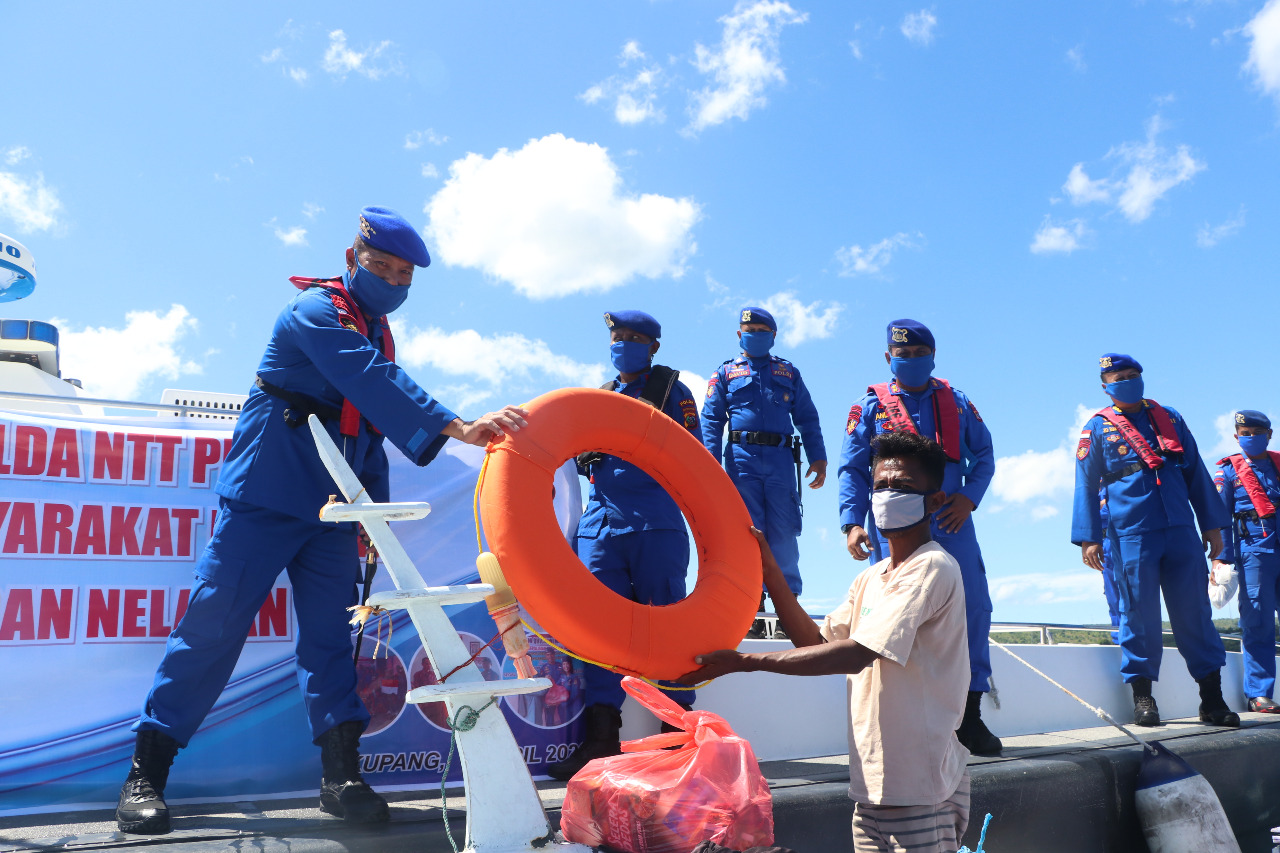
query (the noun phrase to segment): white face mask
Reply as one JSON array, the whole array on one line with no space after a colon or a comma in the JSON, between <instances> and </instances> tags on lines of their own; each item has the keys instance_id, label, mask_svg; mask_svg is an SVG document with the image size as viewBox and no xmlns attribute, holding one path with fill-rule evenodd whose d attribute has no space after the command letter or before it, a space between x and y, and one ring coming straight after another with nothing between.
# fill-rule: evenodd
<instances>
[{"instance_id":1,"label":"white face mask","mask_svg":"<svg viewBox=\"0 0 1280 853\"><path fill-rule=\"evenodd\" d=\"M927 494L933 494L889 489L878 489L871 492L872 515L878 530L885 533L893 533L916 525L925 518L925 498Z\"/></svg>"}]
</instances>

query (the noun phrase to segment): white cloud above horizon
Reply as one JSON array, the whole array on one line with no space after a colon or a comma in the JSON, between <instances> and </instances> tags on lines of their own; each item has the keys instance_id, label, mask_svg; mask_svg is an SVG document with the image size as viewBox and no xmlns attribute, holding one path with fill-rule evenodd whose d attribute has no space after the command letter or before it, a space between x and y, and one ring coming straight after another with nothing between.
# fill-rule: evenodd
<instances>
[{"instance_id":1,"label":"white cloud above horizon","mask_svg":"<svg viewBox=\"0 0 1280 853\"><path fill-rule=\"evenodd\" d=\"M387 75L400 73L400 67L398 63L389 59L387 55L394 42L387 40L368 46L360 52L348 46L346 34L342 29L336 29L328 33L329 43L321 63L322 70L341 78L350 73L355 73L375 81Z\"/></svg>"},{"instance_id":2,"label":"white cloud above horizon","mask_svg":"<svg viewBox=\"0 0 1280 853\"><path fill-rule=\"evenodd\" d=\"M1034 254L1061 253L1069 254L1082 246L1080 242L1087 233L1085 223L1079 219L1074 219L1062 224L1055 224L1047 214L1028 249Z\"/></svg>"},{"instance_id":3,"label":"white cloud above horizon","mask_svg":"<svg viewBox=\"0 0 1280 853\"><path fill-rule=\"evenodd\" d=\"M37 172L33 177L7 171L0 171L0 222L7 220L12 221L19 233L26 234L58 228L61 224L60 217L63 207L56 190L46 184L43 173ZM17 149L9 149L5 162L13 165L31 155L24 147ZM14 154L14 150L20 150L21 154Z\"/></svg>"},{"instance_id":4,"label":"white cloud above horizon","mask_svg":"<svg viewBox=\"0 0 1280 853\"><path fill-rule=\"evenodd\" d=\"M474 268L509 284L528 298L543 299L585 292L610 290L639 276L652 279L684 276L687 259L697 251L691 230L702 214L699 205L690 197L678 198L625 192L619 170L604 147L554 134L530 141L520 150L501 149L489 158L473 153L451 163L445 184L425 205L429 220L427 235L437 244L440 257L447 265Z\"/></svg>"},{"instance_id":5,"label":"white cloud above horizon","mask_svg":"<svg viewBox=\"0 0 1280 853\"><path fill-rule=\"evenodd\" d=\"M937 25L937 17L931 9L923 9L918 12L908 13L901 22L900 31L908 41L919 46L928 47L935 39L934 31Z\"/></svg>"},{"instance_id":6,"label":"white cloud above horizon","mask_svg":"<svg viewBox=\"0 0 1280 853\"><path fill-rule=\"evenodd\" d=\"M616 74L590 87L578 97L587 104L594 104L606 100L612 100L614 117L619 124L634 125L651 120L658 123L665 121L665 113L657 103L658 90L665 77L662 67L656 63L643 64L632 74ZM618 59L620 65L624 70L635 63L646 63L648 58L634 39L624 44Z\"/></svg>"},{"instance_id":7,"label":"white cloud above horizon","mask_svg":"<svg viewBox=\"0 0 1280 853\"><path fill-rule=\"evenodd\" d=\"M989 577L990 595L993 603L1012 605L1053 604L1095 601L1103 598L1103 581L1099 572L1089 569L1078 569L1068 572L1035 572Z\"/></svg>"},{"instance_id":8,"label":"white cloud above horizon","mask_svg":"<svg viewBox=\"0 0 1280 853\"><path fill-rule=\"evenodd\" d=\"M901 248L918 248L917 240L921 241L925 238L919 231L913 237L906 233L900 232L866 247L856 244L837 249L835 256L841 267L837 274L842 277L852 277L877 273L890 263L894 254Z\"/></svg>"},{"instance_id":9,"label":"white cloud above horizon","mask_svg":"<svg viewBox=\"0 0 1280 853\"><path fill-rule=\"evenodd\" d=\"M273 230L275 237L284 245L288 247L304 247L309 244L306 238L307 230L304 226L296 226L286 229L276 226Z\"/></svg>"},{"instance_id":10,"label":"white cloud above horizon","mask_svg":"<svg viewBox=\"0 0 1280 853\"><path fill-rule=\"evenodd\" d=\"M988 494L1000 501L992 510L1001 511L1012 506L1027 507L1033 520L1040 520L1058 515L1059 509L1054 503L1073 494L1076 462L1074 451L1081 431L1097 409L1078 403L1074 423L1059 446L1047 451L1027 450L1019 454L997 458L995 471Z\"/></svg>"},{"instance_id":11,"label":"white cloud above horizon","mask_svg":"<svg viewBox=\"0 0 1280 853\"><path fill-rule=\"evenodd\" d=\"M794 291L783 291L766 298L761 305L772 314L780 327L780 339L786 346L797 346L808 341L829 338L834 332L839 317L846 306L839 303L815 301L805 305L798 299Z\"/></svg>"},{"instance_id":12,"label":"white cloud above horizon","mask_svg":"<svg viewBox=\"0 0 1280 853\"><path fill-rule=\"evenodd\" d=\"M1223 240L1233 235L1245 226L1246 211L1242 204L1236 215L1217 225L1210 225L1207 221L1197 230L1196 239L1197 245L1202 248L1212 248Z\"/></svg>"},{"instance_id":13,"label":"white cloud above horizon","mask_svg":"<svg viewBox=\"0 0 1280 853\"><path fill-rule=\"evenodd\" d=\"M1065 57L1067 61L1075 71L1082 73L1086 72L1088 67L1083 55L1083 44L1078 44L1066 51Z\"/></svg>"},{"instance_id":14,"label":"white cloud above horizon","mask_svg":"<svg viewBox=\"0 0 1280 853\"><path fill-rule=\"evenodd\" d=\"M50 321L59 328L62 373L66 376L81 380L86 395L117 400L133 400L156 379L174 380L186 375L201 374L202 366L182 357L179 346L184 337L197 329L198 323L183 305L173 304L163 316L155 311L131 311L126 314L123 328L87 327L77 329L66 321L56 318Z\"/></svg>"},{"instance_id":15,"label":"white cloud above horizon","mask_svg":"<svg viewBox=\"0 0 1280 853\"><path fill-rule=\"evenodd\" d=\"M446 331L437 327L420 329L395 319L392 326L397 342L397 360L411 368L429 367L452 378L465 380L460 385L448 386L458 397L440 397L451 407L465 408L489 401L501 393L540 393L562 387L573 386L597 387L608 377L608 367L602 363L583 363L553 352L545 342L516 333L485 335L473 329Z\"/></svg>"},{"instance_id":16,"label":"white cloud above horizon","mask_svg":"<svg viewBox=\"0 0 1280 853\"><path fill-rule=\"evenodd\" d=\"M1062 190L1070 201L1077 206L1096 203L1114 205L1131 223L1139 223L1150 217L1156 203L1175 187L1188 181L1207 168L1206 163L1195 158L1186 144L1179 144L1171 151L1158 143L1158 136L1168 127L1158 113L1146 123L1146 139L1140 142L1126 142L1111 148L1103 159L1116 163L1107 177L1091 179L1085 170L1084 162L1077 162L1070 171Z\"/></svg>"},{"instance_id":17,"label":"white cloud above horizon","mask_svg":"<svg viewBox=\"0 0 1280 853\"><path fill-rule=\"evenodd\" d=\"M1280 105L1280 0L1269 0L1242 30L1250 40L1249 55L1243 69L1251 74L1258 89L1274 98Z\"/></svg>"},{"instance_id":18,"label":"white cloud above horizon","mask_svg":"<svg viewBox=\"0 0 1280 853\"><path fill-rule=\"evenodd\" d=\"M712 78L712 83L690 94L689 114L690 122L682 132L691 135L734 118L745 120L752 110L767 105L765 91L772 86L781 85L787 81L780 57L780 34L784 26L807 22L808 14L797 11L781 0L758 0L752 3L740 0L730 14L719 19L724 26L721 43L714 49L696 43L693 64L699 72Z\"/></svg>"},{"instance_id":19,"label":"white cloud above horizon","mask_svg":"<svg viewBox=\"0 0 1280 853\"><path fill-rule=\"evenodd\" d=\"M424 130L415 130L408 133L405 138L404 147L407 150L416 150L420 148L425 144L437 146L441 146L449 140L448 136L437 134L431 127Z\"/></svg>"}]
</instances>

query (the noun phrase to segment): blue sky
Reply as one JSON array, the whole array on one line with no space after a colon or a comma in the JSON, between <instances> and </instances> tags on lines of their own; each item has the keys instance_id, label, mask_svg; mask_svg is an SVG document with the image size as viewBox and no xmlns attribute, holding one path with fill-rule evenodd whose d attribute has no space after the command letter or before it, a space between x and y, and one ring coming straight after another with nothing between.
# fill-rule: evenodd
<instances>
[{"instance_id":1,"label":"blue sky","mask_svg":"<svg viewBox=\"0 0 1280 853\"><path fill-rule=\"evenodd\" d=\"M6 103L0 131L0 231L25 243L40 264L36 295L0 313L56 321L64 332L64 374L82 378L89 393L155 401L164 387L246 392L291 275L336 275L363 204L393 206L423 229L434 259L400 313L402 360L423 384L466 417L564 385L600 383L609 364L603 311L642 307L664 323L662 360L686 372L695 394L720 361L733 356L736 309L768 303L783 323L776 353L797 363L821 412L830 457L837 459L847 411L868 384L885 379L884 324L903 315L929 323L938 339L937 372L971 395L994 433L999 474L976 516L999 620L1102 621L1106 612L1099 581L1068 542L1074 435L1084 414L1103 404L1095 360L1103 350L1131 351L1145 366L1148 394L1184 412L1210 461L1226 450L1223 415L1240 406L1280 414L1273 378L1280 304L1275 283L1280 209L1280 0L934 4L760 1L382 5L365 13L347 3L11 4L6 7ZM836 602L859 567L843 552L833 483L807 496L802 555L807 605L818 611Z\"/></svg>"}]
</instances>

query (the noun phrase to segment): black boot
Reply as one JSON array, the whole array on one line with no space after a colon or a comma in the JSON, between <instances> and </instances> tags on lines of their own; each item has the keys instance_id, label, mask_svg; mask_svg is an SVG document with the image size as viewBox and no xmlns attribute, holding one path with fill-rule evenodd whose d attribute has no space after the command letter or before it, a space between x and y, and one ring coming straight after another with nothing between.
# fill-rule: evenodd
<instances>
[{"instance_id":1,"label":"black boot","mask_svg":"<svg viewBox=\"0 0 1280 853\"><path fill-rule=\"evenodd\" d=\"M131 767L120 794L116 815L119 831L140 834L165 834L171 831L169 811L163 795L170 769L179 747L178 742L165 733L150 728L137 732Z\"/></svg>"},{"instance_id":2,"label":"black boot","mask_svg":"<svg viewBox=\"0 0 1280 853\"><path fill-rule=\"evenodd\" d=\"M585 709L585 732L583 742L570 756L562 761L547 765L547 774L557 780L566 781L572 778L591 760L621 754L620 736L621 722L620 710L609 705L596 702Z\"/></svg>"},{"instance_id":3,"label":"black boot","mask_svg":"<svg viewBox=\"0 0 1280 853\"><path fill-rule=\"evenodd\" d=\"M981 702L983 694L977 691L968 691L965 712L959 729L956 730L956 737L971 754L981 756L995 756L1001 754L1002 746L1000 739L990 732L980 717Z\"/></svg>"},{"instance_id":4,"label":"black boot","mask_svg":"<svg viewBox=\"0 0 1280 853\"><path fill-rule=\"evenodd\" d=\"M320 810L353 823L369 823L389 821L389 811L386 801L363 780L359 772L358 745L365 726L359 721L347 721L337 725L322 734L314 743L321 748L323 775L320 793Z\"/></svg>"},{"instance_id":5,"label":"black boot","mask_svg":"<svg viewBox=\"0 0 1280 853\"><path fill-rule=\"evenodd\" d=\"M767 638L767 627L764 618L756 618L743 639L763 639ZM766 595L762 592L759 606L758 613L763 614L765 610Z\"/></svg>"},{"instance_id":6,"label":"black boot","mask_svg":"<svg viewBox=\"0 0 1280 853\"><path fill-rule=\"evenodd\" d=\"M1134 721L1136 725L1147 727L1159 726L1161 722L1157 705L1151 693L1152 683L1150 679L1139 677L1130 683L1134 702Z\"/></svg>"},{"instance_id":7,"label":"black boot","mask_svg":"<svg viewBox=\"0 0 1280 853\"><path fill-rule=\"evenodd\" d=\"M1239 716L1229 708L1223 697L1221 687L1221 671L1217 670L1198 681L1201 700L1199 708L1199 720L1203 723L1219 726L1230 727L1239 727L1240 723Z\"/></svg>"}]
</instances>

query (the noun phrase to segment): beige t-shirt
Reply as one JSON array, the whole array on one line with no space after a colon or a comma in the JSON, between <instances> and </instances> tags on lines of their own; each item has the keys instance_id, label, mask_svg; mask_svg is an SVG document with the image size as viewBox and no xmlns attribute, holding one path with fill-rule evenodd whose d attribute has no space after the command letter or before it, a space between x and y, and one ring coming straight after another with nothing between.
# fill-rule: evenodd
<instances>
[{"instance_id":1,"label":"beige t-shirt","mask_svg":"<svg viewBox=\"0 0 1280 853\"><path fill-rule=\"evenodd\" d=\"M958 563L935 541L920 548L893 571L887 558L858 574L845 602L825 619L822 634L829 641L852 639L881 656L870 667L847 677L849 702L850 798L857 802L892 806L933 805L944 801L958 788L969 754L953 735L962 720L970 678L963 585Z\"/></svg>"}]
</instances>

